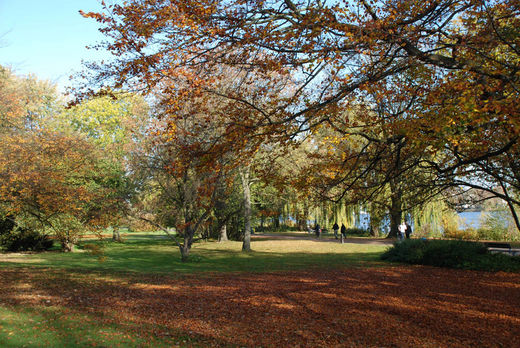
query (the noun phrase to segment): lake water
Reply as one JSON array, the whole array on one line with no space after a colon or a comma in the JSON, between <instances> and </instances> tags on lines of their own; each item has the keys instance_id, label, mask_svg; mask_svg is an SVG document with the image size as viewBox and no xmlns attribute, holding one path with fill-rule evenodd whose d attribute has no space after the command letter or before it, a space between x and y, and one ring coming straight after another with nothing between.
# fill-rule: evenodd
<instances>
[{"instance_id":1,"label":"lake water","mask_svg":"<svg viewBox=\"0 0 520 348\"><path fill-rule=\"evenodd\" d=\"M477 229L481 226L481 217L486 213L479 211L474 212L472 211L468 211L464 212L461 212L457 215L461 218L462 222L462 223L460 227L462 228L466 226Z\"/></svg>"},{"instance_id":2,"label":"lake water","mask_svg":"<svg viewBox=\"0 0 520 348\"><path fill-rule=\"evenodd\" d=\"M480 228L482 215L486 212L476 211L467 211L465 212L461 212L457 214L461 219L461 223L460 228L465 228L469 227L477 229ZM369 214L365 213L360 213L360 217L359 215L356 222L356 227L365 229L369 229L369 222L370 218ZM388 218L383 220L383 229L388 228L390 222Z\"/></svg>"}]
</instances>

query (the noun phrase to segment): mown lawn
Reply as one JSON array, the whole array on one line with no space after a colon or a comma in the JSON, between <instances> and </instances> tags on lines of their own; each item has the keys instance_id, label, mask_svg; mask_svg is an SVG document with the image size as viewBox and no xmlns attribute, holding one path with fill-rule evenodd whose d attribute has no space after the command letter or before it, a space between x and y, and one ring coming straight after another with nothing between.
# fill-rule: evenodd
<instances>
[{"instance_id":1,"label":"mown lawn","mask_svg":"<svg viewBox=\"0 0 520 348\"><path fill-rule=\"evenodd\" d=\"M181 263L178 251L168 240L152 233L127 235L124 243L87 241L104 245L103 262L88 252L0 255L0 347L321 347L467 347L520 346L520 274L495 273L442 269L423 266L387 265L377 259L386 246L365 244L320 242L313 240L261 240L252 242L254 252L245 254L240 251L241 243L200 243L194 247L192 261Z\"/></svg>"},{"instance_id":2,"label":"mown lawn","mask_svg":"<svg viewBox=\"0 0 520 348\"><path fill-rule=\"evenodd\" d=\"M81 243L77 252L67 254L59 252L50 252L34 254L15 254L0 256L0 266L22 266L60 268L107 272L129 272L163 274L179 274L209 272L257 272L291 270L313 268L328 268L365 265L367 263L377 263L380 254L387 247L378 245L327 243L312 239L294 240L283 240L269 239L253 241L251 253L243 253L241 249L242 243L230 241L222 243L212 242L201 242L194 245L190 262L180 262L180 252L175 245L161 233L133 233L124 235L124 243L116 243L109 241L87 240ZM102 246L102 255L96 255L89 252L88 244Z\"/></svg>"}]
</instances>

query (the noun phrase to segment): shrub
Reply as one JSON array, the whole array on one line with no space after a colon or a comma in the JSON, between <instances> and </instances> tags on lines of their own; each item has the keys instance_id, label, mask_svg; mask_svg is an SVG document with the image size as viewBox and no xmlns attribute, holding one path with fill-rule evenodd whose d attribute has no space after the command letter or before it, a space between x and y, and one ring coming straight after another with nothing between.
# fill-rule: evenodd
<instances>
[{"instance_id":1,"label":"shrub","mask_svg":"<svg viewBox=\"0 0 520 348\"><path fill-rule=\"evenodd\" d=\"M460 219L457 214L453 211L445 211L441 217L441 225L445 235L448 234L457 234L460 229L459 230L460 223Z\"/></svg>"},{"instance_id":2,"label":"shrub","mask_svg":"<svg viewBox=\"0 0 520 348\"><path fill-rule=\"evenodd\" d=\"M480 239L495 240L502 240L515 241L520 240L520 234L516 227L510 212L504 206L502 208L482 214L481 223L482 227L478 230Z\"/></svg>"},{"instance_id":3,"label":"shrub","mask_svg":"<svg viewBox=\"0 0 520 348\"><path fill-rule=\"evenodd\" d=\"M477 231L473 228L469 228L465 229L457 229L445 230L444 235L444 237L453 239L466 240L474 240L478 239L479 235Z\"/></svg>"},{"instance_id":4,"label":"shrub","mask_svg":"<svg viewBox=\"0 0 520 348\"><path fill-rule=\"evenodd\" d=\"M442 267L468 269L494 271L520 271L520 257L512 257L508 255L500 254L490 254L484 244L477 242L470 242L458 240L432 240L412 239L396 243L381 256L383 260Z\"/></svg>"},{"instance_id":5,"label":"shrub","mask_svg":"<svg viewBox=\"0 0 520 348\"><path fill-rule=\"evenodd\" d=\"M16 225L12 217L8 216L6 217L0 218L0 239L1 237L2 236L11 233L11 232L14 228Z\"/></svg>"},{"instance_id":6,"label":"shrub","mask_svg":"<svg viewBox=\"0 0 520 348\"><path fill-rule=\"evenodd\" d=\"M368 236L370 235L369 231L366 230L361 228L347 228L346 234L349 236L355 235L356 236Z\"/></svg>"},{"instance_id":7,"label":"shrub","mask_svg":"<svg viewBox=\"0 0 520 348\"><path fill-rule=\"evenodd\" d=\"M416 227L414 231L413 230L413 235L418 238L424 238L431 237L433 233L433 231L432 224L425 224L418 226L416 224L415 228Z\"/></svg>"},{"instance_id":8,"label":"shrub","mask_svg":"<svg viewBox=\"0 0 520 348\"><path fill-rule=\"evenodd\" d=\"M27 251L42 251L50 249L53 245L53 241L49 239L47 235L42 235L36 231L18 227L14 227L9 233L2 233L0 236L0 248L10 252Z\"/></svg>"},{"instance_id":9,"label":"shrub","mask_svg":"<svg viewBox=\"0 0 520 348\"><path fill-rule=\"evenodd\" d=\"M487 228L484 227L477 230L479 240L494 240L498 241L503 240L507 240L505 231L499 229Z\"/></svg>"}]
</instances>

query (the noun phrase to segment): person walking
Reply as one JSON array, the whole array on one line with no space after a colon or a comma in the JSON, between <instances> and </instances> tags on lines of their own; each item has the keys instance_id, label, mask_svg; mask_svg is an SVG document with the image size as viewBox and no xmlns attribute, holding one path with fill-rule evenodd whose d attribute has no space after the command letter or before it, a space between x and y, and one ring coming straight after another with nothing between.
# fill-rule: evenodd
<instances>
[{"instance_id":1,"label":"person walking","mask_svg":"<svg viewBox=\"0 0 520 348\"><path fill-rule=\"evenodd\" d=\"M317 238L319 238L320 237L321 229L319 224L317 223L315 227L315 233Z\"/></svg>"},{"instance_id":2,"label":"person walking","mask_svg":"<svg viewBox=\"0 0 520 348\"><path fill-rule=\"evenodd\" d=\"M335 239L338 239L338 233L339 227L336 221L333 226L333 228Z\"/></svg>"},{"instance_id":3,"label":"person walking","mask_svg":"<svg viewBox=\"0 0 520 348\"><path fill-rule=\"evenodd\" d=\"M398 227L398 240L401 240L401 242L404 238L404 234L406 230L406 226L405 222L402 222Z\"/></svg>"},{"instance_id":4,"label":"person walking","mask_svg":"<svg viewBox=\"0 0 520 348\"><path fill-rule=\"evenodd\" d=\"M341 229L341 235L344 237L342 238L346 238L347 230L344 224L342 222Z\"/></svg>"},{"instance_id":5,"label":"person walking","mask_svg":"<svg viewBox=\"0 0 520 348\"><path fill-rule=\"evenodd\" d=\"M410 235L412 234L412 228L406 221L405 225L406 229L405 227L405 235L406 239L410 239Z\"/></svg>"}]
</instances>

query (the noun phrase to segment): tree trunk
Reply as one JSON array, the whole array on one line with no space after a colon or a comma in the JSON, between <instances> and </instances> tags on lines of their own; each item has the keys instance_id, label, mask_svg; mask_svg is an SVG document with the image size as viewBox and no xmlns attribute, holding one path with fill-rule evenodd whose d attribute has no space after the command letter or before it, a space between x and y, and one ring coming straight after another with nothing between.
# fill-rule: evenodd
<instances>
[{"instance_id":1,"label":"tree trunk","mask_svg":"<svg viewBox=\"0 0 520 348\"><path fill-rule=\"evenodd\" d=\"M69 241L64 241L61 243L62 251L65 252L73 252L75 244Z\"/></svg>"},{"instance_id":2,"label":"tree trunk","mask_svg":"<svg viewBox=\"0 0 520 348\"><path fill-rule=\"evenodd\" d=\"M369 218L370 224L369 222L370 235L374 237L378 237L380 233L380 226L382 218L380 216L380 212L376 210L374 204L370 204L369 209Z\"/></svg>"},{"instance_id":3,"label":"tree trunk","mask_svg":"<svg viewBox=\"0 0 520 348\"><path fill-rule=\"evenodd\" d=\"M308 229L308 224L309 208L307 200L305 198L304 202L303 213L304 220L303 231L307 231Z\"/></svg>"},{"instance_id":4,"label":"tree trunk","mask_svg":"<svg viewBox=\"0 0 520 348\"><path fill-rule=\"evenodd\" d=\"M185 243L179 246L179 247L181 254L181 260L182 262L186 262L189 258L190 249L188 245L188 244Z\"/></svg>"},{"instance_id":5,"label":"tree trunk","mask_svg":"<svg viewBox=\"0 0 520 348\"><path fill-rule=\"evenodd\" d=\"M377 225L372 225L371 223L370 228L370 235L373 237L379 237L379 226Z\"/></svg>"},{"instance_id":6,"label":"tree trunk","mask_svg":"<svg viewBox=\"0 0 520 348\"><path fill-rule=\"evenodd\" d=\"M507 200L506 202L511 213L513 220L518 231L520 231L520 221L513 204L510 200Z\"/></svg>"},{"instance_id":7,"label":"tree trunk","mask_svg":"<svg viewBox=\"0 0 520 348\"><path fill-rule=\"evenodd\" d=\"M273 217L273 229L278 230L280 227L280 220L281 214L280 214L275 217Z\"/></svg>"},{"instance_id":8,"label":"tree trunk","mask_svg":"<svg viewBox=\"0 0 520 348\"><path fill-rule=\"evenodd\" d=\"M193 241L194 231L191 225L188 225L184 230L184 243L179 246L181 254L181 261L184 262L188 260L190 253L191 248Z\"/></svg>"},{"instance_id":9,"label":"tree trunk","mask_svg":"<svg viewBox=\"0 0 520 348\"><path fill-rule=\"evenodd\" d=\"M251 244L250 246L251 240L251 197L249 184L249 167L241 169L240 174L243 188L244 210L244 238L242 248L242 250L247 252L251 251Z\"/></svg>"},{"instance_id":10,"label":"tree trunk","mask_svg":"<svg viewBox=\"0 0 520 348\"><path fill-rule=\"evenodd\" d=\"M121 242L122 240L120 234L120 232L119 227L114 227L113 230L113 235L112 240L116 242Z\"/></svg>"},{"instance_id":11,"label":"tree trunk","mask_svg":"<svg viewBox=\"0 0 520 348\"><path fill-rule=\"evenodd\" d=\"M402 209L402 202L401 193L398 186L395 182L395 180L391 180L390 184L391 190L391 196L390 219L390 232L386 238L396 238L398 235L398 227L401 223Z\"/></svg>"},{"instance_id":12,"label":"tree trunk","mask_svg":"<svg viewBox=\"0 0 520 348\"><path fill-rule=\"evenodd\" d=\"M221 225L219 233L219 242L223 242L228 241L227 230L227 224L225 223Z\"/></svg>"},{"instance_id":13,"label":"tree trunk","mask_svg":"<svg viewBox=\"0 0 520 348\"><path fill-rule=\"evenodd\" d=\"M520 231L520 221L517 214L514 206L513 203L510 198L509 193L506 187L502 181L500 181L500 184L505 195L507 199L505 200L511 213L513 220L518 231Z\"/></svg>"},{"instance_id":14,"label":"tree trunk","mask_svg":"<svg viewBox=\"0 0 520 348\"><path fill-rule=\"evenodd\" d=\"M298 229L301 231L307 231L307 226L308 208L307 203L304 199L303 207L303 211L298 220Z\"/></svg>"}]
</instances>

